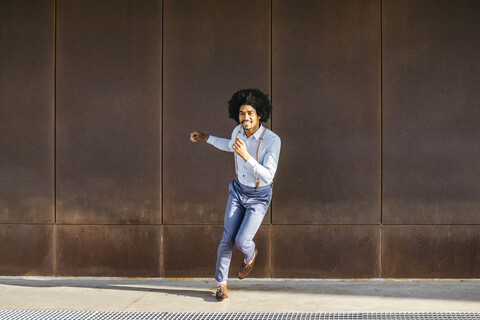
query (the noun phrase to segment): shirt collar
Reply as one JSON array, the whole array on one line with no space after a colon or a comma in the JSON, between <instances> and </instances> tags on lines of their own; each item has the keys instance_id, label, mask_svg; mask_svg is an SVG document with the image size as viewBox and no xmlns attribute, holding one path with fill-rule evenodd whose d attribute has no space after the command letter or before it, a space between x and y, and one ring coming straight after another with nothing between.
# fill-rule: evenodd
<instances>
[{"instance_id":1,"label":"shirt collar","mask_svg":"<svg viewBox=\"0 0 480 320\"><path fill-rule=\"evenodd\" d=\"M252 136L257 140L259 140L264 129L264 127L260 124L258 129ZM242 132L245 137L246 137L245 131L246 130L242 129L243 132Z\"/></svg>"}]
</instances>

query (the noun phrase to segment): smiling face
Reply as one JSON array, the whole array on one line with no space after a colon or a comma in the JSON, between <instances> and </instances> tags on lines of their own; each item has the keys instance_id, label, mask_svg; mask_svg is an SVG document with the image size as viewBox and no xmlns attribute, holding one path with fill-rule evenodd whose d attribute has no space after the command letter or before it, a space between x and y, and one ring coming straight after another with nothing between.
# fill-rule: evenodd
<instances>
[{"instance_id":1,"label":"smiling face","mask_svg":"<svg viewBox=\"0 0 480 320\"><path fill-rule=\"evenodd\" d=\"M244 129L247 136L249 136L257 131L260 125L260 116L262 115L258 115L255 109L250 105L242 105L239 110L239 121L242 125Z\"/></svg>"}]
</instances>

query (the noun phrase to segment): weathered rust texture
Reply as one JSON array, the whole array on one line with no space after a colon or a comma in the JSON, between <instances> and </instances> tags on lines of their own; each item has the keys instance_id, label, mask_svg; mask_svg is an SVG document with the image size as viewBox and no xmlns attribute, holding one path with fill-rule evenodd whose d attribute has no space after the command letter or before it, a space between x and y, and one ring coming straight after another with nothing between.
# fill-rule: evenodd
<instances>
[{"instance_id":1,"label":"weathered rust texture","mask_svg":"<svg viewBox=\"0 0 480 320\"><path fill-rule=\"evenodd\" d=\"M54 272L54 240L54 225L31 225L9 224L0 224L0 275L5 276L52 276Z\"/></svg>"},{"instance_id":2,"label":"weathered rust texture","mask_svg":"<svg viewBox=\"0 0 480 320\"><path fill-rule=\"evenodd\" d=\"M342 1L303 1L301 6L294 0L273 0L273 68L272 75L274 111L273 128L282 138L282 151L276 180L273 207L273 224L364 224L380 223L380 2L348 0Z\"/></svg>"},{"instance_id":3,"label":"weathered rust texture","mask_svg":"<svg viewBox=\"0 0 480 320\"><path fill-rule=\"evenodd\" d=\"M272 277L277 278L378 278L380 274L380 226L352 226L288 225L272 225Z\"/></svg>"},{"instance_id":4,"label":"weathered rust texture","mask_svg":"<svg viewBox=\"0 0 480 320\"><path fill-rule=\"evenodd\" d=\"M163 177L164 191L164 224L198 224L223 223L225 206L228 195L228 183L235 178L233 153L224 152L202 142L192 144L189 139L189 133L194 129L229 139L236 122L228 118L227 103L235 91L245 88L258 88L269 94L270 59L269 0L227 1L186 1L166 0L164 4L165 15L164 28L164 117L163 126L164 140ZM271 221L268 216L265 221Z\"/></svg>"},{"instance_id":5,"label":"weathered rust texture","mask_svg":"<svg viewBox=\"0 0 480 320\"><path fill-rule=\"evenodd\" d=\"M421 225L423 226L384 226L383 231L382 256L382 277L387 278L480 278L480 226L447 225L437 226Z\"/></svg>"},{"instance_id":6,"label":"weathered rust texture","mask_svg":"<svg viewBox=\"0 0 480 320\"><path fill-rule=\"evenodd\" d=\"M52 1L40 0L38 1L0 1L0 156L0 223L52 223L54 219L54 69L54 21Z\"/></svg>"},{"instance_id":7,"label":"weathered rust texture","mask_svg":"<svg viewBox=\"0 0 480 320\"><path fill-rule=\"evenodd\" d=\"M155 277L160 276L160 260L161 226L144 226L106 225L101 226L87 225L57 225L56 250L57 276L111 276L134 277Z\"/></svg>"},{"instance_id":8,"label":"weathered rust texture","mask_svg":"<svg viewBox=\"0 0 480 320\"><path fill-rule=\"evenodd\" d=\"M164 247L165 277L214 277L218 246L222 237L223 230L223 226L215 225L166 225L164 228ZM259 252L254 269L249 277L258 278L266 278L270 277L270 226L261 226L254 239ZM238 272L244 258L243 254L234 245L232 259L230 268L229 277L234 278L238 278Z\"/></svg>"},{"instance_id":9,"label":"weathered rust texture","mask_svg":"<svg viewBox=\"0 0 480 320\"><path fill-rule=\"evenodd\" d=\"M478 224L480 220L480 89L480 18L480 1L411 1L383 1L383 8L383 163L383 222L389 224Z\"/></svg>"},{"instance_id":10,"label":"weathered rust texture","mask_svg":"<svg viewBox=\"0 0 480 320\"><path fill-rule=\"evenodd\" d=\"M161 132L160 128L161 86L161 1L144 1L140 4L124 0L88 1L58 1L57 6L57 207L57 222L72 224L127 224L160 223L160 186Z\"/></svg>"}]
</instances>

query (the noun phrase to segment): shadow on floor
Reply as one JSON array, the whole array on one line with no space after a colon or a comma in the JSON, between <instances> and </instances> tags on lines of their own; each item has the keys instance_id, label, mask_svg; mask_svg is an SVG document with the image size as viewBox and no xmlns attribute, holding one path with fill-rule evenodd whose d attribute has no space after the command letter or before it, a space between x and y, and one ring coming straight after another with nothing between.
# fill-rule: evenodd
<instances>
[{"instance_id":1,"label":"shadow on floor","mask_svg":"<svg viewBox=\"0 0 480 320\"><path fill-rule=\"evenodd\" d=\"M480 301L480 281L476 280L443 280L433 281L407 280L403 281L397 280L346 281L340 280L294 280L247 279L243 280L229 280L229 290L255 291L297 295L297 294L359 296L406 298L421 299L433 299L467 301ZM80 278L38 278L0 277L0 285L28 287L62 287L149 292L161 294L191 297L201 299L208 302L215 302L214 292L215 280L207 280L130 279Z\"/></svg>"}]
</instances>

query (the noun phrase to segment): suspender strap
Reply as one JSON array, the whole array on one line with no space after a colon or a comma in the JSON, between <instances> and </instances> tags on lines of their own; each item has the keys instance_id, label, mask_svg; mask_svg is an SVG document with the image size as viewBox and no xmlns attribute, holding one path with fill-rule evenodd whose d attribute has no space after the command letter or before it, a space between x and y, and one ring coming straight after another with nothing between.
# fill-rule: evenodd
<instances>
[{"instance_id":1,"label":"suspender strap","mask_svg":"<svg viewBox=\"0 0 480 320\"><path fill-rule=\"evenodd\" d=\"M258 155L260 147L260 145L266 132L267 128L265 128L258 142L256 153L256 160L258 163ZM256 183L256 187L257 189L260 183L259 177L258 179L257 177Z\"/></svg>"},{"instance_id":2,"label":"suspender strap","mask_svg":"<svg viewBox=\"0 0 480 320\"><path fill-rule=\"evenodd\" d=\"M236 156L237 157L236 153L234 152L235 169L235 171L238 177L238 171L237 160ZM235 139L236 141L236 139L241 132L241 128L237 133Z\"/></svg>"},{"instance_id":3,"label":"suspender strap","mask_svg":"<svg viewBox=\"0 0 480 320\"><path fill-rule=\"evenodd\" d=\"M256 160L258 163L258 157L260 146L260 145L267 130L265 127L259 139L256 152ZM235 152L234 154L235 166L235 170L238 177L238 169L236 156L237 156ZM259 178L257 178L256 183L256 188L259 186L260 182ZM241 128L237 133L235 139L236 139L241 132Z\"/></svg>"}]
</instances>

